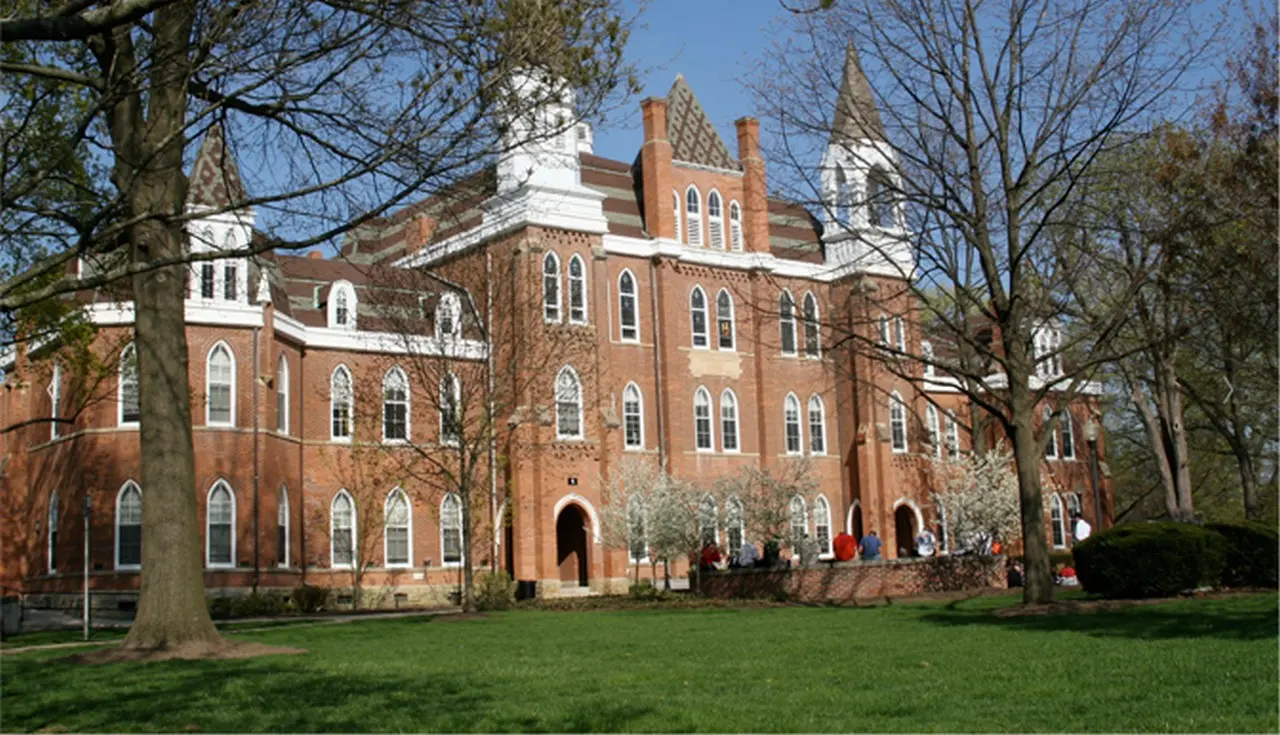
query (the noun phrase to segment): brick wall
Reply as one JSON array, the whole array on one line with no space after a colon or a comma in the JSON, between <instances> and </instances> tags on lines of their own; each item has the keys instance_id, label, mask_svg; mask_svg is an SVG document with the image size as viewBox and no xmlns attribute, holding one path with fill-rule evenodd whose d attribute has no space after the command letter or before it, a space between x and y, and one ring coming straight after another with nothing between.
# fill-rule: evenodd
<instances>
[{"instance_id":1,"label":"brick wall","mask_svg":"<svg viewBox=\"0 0 1280 735\"><path fill-rule=\"evenodd\" d=\"M1005 557L962 556L871 562L844 562L777 570L734 570L706 575L700 584L703 596L722 598L781 598L805 602L850 602L859 599L908 596L920 594L1006 586Z\"/></svg>"}]
</instances>

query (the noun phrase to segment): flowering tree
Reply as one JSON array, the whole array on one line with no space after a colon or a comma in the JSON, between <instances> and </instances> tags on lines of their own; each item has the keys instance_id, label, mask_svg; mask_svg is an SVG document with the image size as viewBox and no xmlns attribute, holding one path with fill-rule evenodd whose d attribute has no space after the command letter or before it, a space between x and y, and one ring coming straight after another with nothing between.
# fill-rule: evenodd
<instances>
[{"instance_id":1,"label":"flowering tree","mask_svg":"<svg viewBox=\"0 0 1280 735\"><path fill-rule=\"evenodd\" d=\"M941 489L933 494L935 504L944 518L949 536L957 540L962 548L985 547L996 538L1008 538L1017 535L1020 523L1018 481L1010 453L1002 444L984 453L974 452L955 461L934 461L935 486Z\"/></svg>"},{"instance_id":2,"label":"flowering tree","mask_svg":"<svg viewBox=\"0 0 1280 735\"><path fill-rule=\"evenodd\" d=\"M741 503L743 523L748 538L766 543L773 542L787 545L802 559L816 558L816 546L804 531L807 526L803 515L796 519L793 506L794 498L810 498L818 488L807 457L779 463L775 468L744 467L735 475L723 478L717 484L717 494L722 498L721 507L728 507L728 502L735 499Z\"/></svg>"},{"instance_id":3,"label":"flowering tree","mask_svg":"<svg viewBox=\"0 0 1280 735\"><path fill-rule=\"evenodd\" d=\"M625 458L605 481L605 506L602 512L602 535L605 546L627 549L631 559L638 561L647 557L655 566L659 562L667 563L697 554L702 545L700 507L707 493L690 483L677 479L654 465L635 458ZM639 567L636 563L637 582Z\"/></svg>"}]
</instances>

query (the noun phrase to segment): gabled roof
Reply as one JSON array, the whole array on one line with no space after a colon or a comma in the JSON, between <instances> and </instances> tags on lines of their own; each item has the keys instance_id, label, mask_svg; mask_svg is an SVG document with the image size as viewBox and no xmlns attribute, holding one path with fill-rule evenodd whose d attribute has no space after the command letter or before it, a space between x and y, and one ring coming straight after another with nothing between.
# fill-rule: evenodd
<instances>
[{"instance_id":1,"label":"gabled roof","mask_svg":"<svg viewBox=\"0 0 1280 735\"><path fill-rule=\"evenodd\" d=\"M221 124L215 123L207 132L197 155L190 175L187 203L221 209L244 201L248 198L242 183L236 162L232 156L228 154Z\"/></svg>"},{"instance_id":2,"label":"gabled roof","mask_svg":"<svg viewBox=\"0 0 1280 735\"><path fill-rule=\"evenodd\" d=\"M739 170L740 166L732 156L682 75L677 76L667 96L668 106L668 138L671 144L675 160L722 169Z\"/></svg>"},{"instance_id":3,"label":"gabled roof","mask_svg":"<svg viewBox=\"0 0 1280 735\"><path fill-rule=\"evenodd\" d=\"M844 68L831 133L831 144L863 140L887 141L886 136L871 87L862 69L856 49L851 43L847 48Z\"/></svg>"}]
</instances>

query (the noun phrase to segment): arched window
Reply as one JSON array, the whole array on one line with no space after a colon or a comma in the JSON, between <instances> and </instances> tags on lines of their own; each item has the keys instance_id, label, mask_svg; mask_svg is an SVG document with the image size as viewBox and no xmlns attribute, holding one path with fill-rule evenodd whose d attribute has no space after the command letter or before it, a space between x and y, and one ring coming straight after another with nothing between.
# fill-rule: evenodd
<instances>
[{"instance_id":1,"label":"arched window","mask_svg":"<svg viewBox=\"0 0 1280 735\"><path fill-rule=\"evenodd\" d=\"M290 393L288 360L285 356L281 355L278 362L276 382L277 431L286 436L289 432L289 397Z\"/></svg>"},{"instance_id":2,"label":"arched window","mask_svg":"<svg viewBox=\"0 0 1280 735\"><path fill-rule=\"evenodd\" d=\"M403 370L398 367L393 367L385 374L382 385L383 393L383 440L390 442L408 441L410 435L410 395L408 379Z\"/></svg>"},{"instance_id":3,"label":"arched window","mask_svg":"<svg viewBox=\"0 0 1280 735\"><path fill-rule=\"evenodd\" d=\"M690 186L686 192L686 227L688 235L688 244L697 246L701 245L703 241L700 193L696 187Z\"/></svg>"},{"instance_id":4,"label":"arched window","mask_svg":"<svg viewBox=\"0 0 1280 735\"><path fill-rule=\"evenodd\" d=\"M722 393L720 399L721 443L723 452L736 452L740 450L738 423L738 404L734 392L730 389L725 389Z\"/></svg>"},{"instance_id":5,"label":"arched window","mask_svg":"<svg viewBox=\"0 0 1280 735\"><path fill-rule=\"evenodd\" d=\"M350 496L344 488L338 492L331 504L331 567L338 569L353 569L356 562L355 551L356 547L355 504Z\"/></svg>"},{"instance_id":6,"label":"arched window","mask_svg":"<svg viewBox=\"0 0 1280 735\"><path fill-rule=\"evenodd\" d=\"M711 400L709 392L704 387L700 387L695 391L694 402L695 426L695 447L697 451L713 452L713 444L711 420Z\"/></svg>"},{"instance_id":7,"label":"arched window","mask_svg":"<svg viewBox=\"0 0 1280 735\"><path fill-rule=\"evenodd\" d=\"M924 340L920 344L923 367L923 375L927 378L933 378L936 374L935 360L933 347L930 341Z\"/></svg>"},{"instance_id":8,"label":"arched window","mask_svg":"<svg viewBox=\"0 0 1280 735\"><path fill-rule=\"evenodd\" d=\"M730 247L732 251L739 252L743 251L743 240L740 205L734 200L729 207L730 231Z\"/></svg>"},{"instance_id":9,"label":"arched window","mask_svg":"<svg viewBox=\"0 0 1280 735\"><path fill-rule=\"evenodd\" d=\"M619 278L619 303L620 335L621 341L635 342L639 340L637 299L635 278L629 270L624 269Z\"/></svg>"},{"instance_id":10,"label":"arched window","mask_svg":"<svg viewBox=\"0 0 1280 735\"><path fill-rule=\"evenodd\" d=\"M561 285L560 262L555 252L547 252L543 260L543 290L544 320L549 323L557 323L561 321L560 311L561 307L561 300L560 291Z\"/></svg>"},{"instance_id":11,"label":"arched window","mask_svg":"<svg viewBox=\"0 0 1280 735\"><path fill-rule=\"evenodd\" d=\"M784 355L795 355L797 351L795 308L794 300L789 291L784 290L781 294L779 300L779 320L781 343L781 350Z\"/></svg>"},{"instance_id":12,"label":"arched window","mask_svg":"<svg viewBox=\"0 0 1280 735\"><path fill-rule=\"evenodd\" d=\"M716 308L718 344L719 349L728 350L733 350L735 343L735 331L734 310L732 297L726 289L721 289L717 295Z\"/></svg>"},{"instance_id":13,"label":"arched window","mask_svg":"<svg viewBox=\"0 0 1280 735\"><path fill-rule=\"evenodd\" d=\"M461 332L461 303L457 294L452 292L445 292L441 297L435 312L435 334L438 339L444 339L457 338Z\"/></svg>"},{"instance_id":14,"label":"arched window","mask_svg":"<svg viewBox=\"0 0 1280 735\"><path fill-rule=\"evenodd\" d=\"M724 229L723 210L719 193L713 189L708 196L708 210L709 242L711 247L723 250L725 246L724 237Z\"/></svg>"},{"instance_id":15,"label":"arched window","mask_svg":"<svg viewBox=\"0 0 1280 735\"><path fill-rule=\"evenodd\" d=\"M140 568L142 552L142 497L140 489L133 481L126 481L117 494L116 505L116 527L115 570L135 570Z\"/></svg>"},{"instance_id":16,"label":"arched window","mask_svg":"<svg viewBox=\"0 0 1280 735\"><path fill-rule=\"evenodd\" d=\"M674 239L678 242L682 241L682 210L680 194L676 191L673 191L674 233Z\"/></svg>"},{"instance_id":17,"label":"arched window","mask_svg":"<svg viewBox=\"0 0 1280 735\"><path fill-rule=\"evenodd\" d=\"M800 403L794 394L788 394L785 399L784 406L784 418L786 450L786 454L802 454L802 448L800 414Z\"/></svg>"},{"instance_id":18,"label":"arched window","mask_svg":"<svg viewBox=\"0 0 1280 735\"><path fill-rule=\"evenodd\" d=\"M905 453L908 449L906 409L900 394L895 391L891 395L889 400L891 444L892 451L896 453Z\"/></svg>"},{"instance_id":19,"label":"arched window","mask_svg":"<svg viewBox=\"0 0 1280 735\"><path fill-rule=\"evenodd\" d=\"M791 537L793 548L795 543L807 537L808 531L808 527L807 508L804 500L801 496L797 495L792 498L789 506L790 528Z\"/></svg>"},{"instance_id":20,"label":"arched window","mask_svg":"<svg viewBox=\"0 0 1280 735\"><path fill-rule=\"evenodd\" d=\"M331 376L331 440L336 441L352 441L353 390L351 374L345 366L339 365L334 370Z\"/></svg>"},{"instance_id":21,"label":"arched window","mask_svg":"<svg viewBox=\"0 0 1280 735\"><path fill-rule=\"evenodd\" d=\"M736 555L743 545L745 536L744 527L744 508L742 502L737 497L731 497L726 504L726 526L727 546L730 553Z\"/></svg>"},{"instance_id":22,"label":"arched window","mask_svg":"<svg viewBox=\"0 0 1280 735\"><path fill-rule=\"evenodd\" d=\"M572 367L566 366L558 373L555 384L556 420L556 435L558 439L583 439L582 414L582 387L579 377Z\"/></svg>"},{"instance_id":23,"label":"arched window","mask_svg":"<svg viewBox=\"0 0 1280 735\"><path fill-rule=\"evenodd\" d=\"M218 480L211 488L207 497L206 530L206 566L210 568L229 568L235 566L235 523L236 519L234 495L229 485L223 480Z\"/></svg>"},{"instance_id":24,"label":"arched window","mask_svg":"<svg viewBox=\"0 0 1280 735\"><path fill-rule=\"evenodd\" d=\"M1049 430L1049 424L1052 418L1053 412L1050 407L1046 406L1042 410L1043 421L1042 426L1047 435L1044 455L1046 459L1058 459L1058 452L1056 431Z\"/></svg>"},{"instance_id":25,"label":"arched window","mask_svg":"<svg viewBox=\"0 0 1280 735\"><path fill-rule=\"evenodd\" d=\"M623 408L624 444L626 449L643 449L644 445L643 420L643 405L641 392L637 385L633 382L626 385L623 394Z\"/></svg>"},{"instance_id":26,"label":"arched window","mask_svg":"<svg viewBox=\"0 0 1280 735\"><path fill-rule=\"evenodd\" d=\"M1076 459L1075 450L1074 433L1072 417L1069 410L1064 410L1060 421L1061 427L1061 455L1063 460L1072 460Z\"/></svg>"},{"instance_id":27,"label":"arched window","mask_svg":"<svg viewBox=\"0 0 1280 735\"><path fill-rule=\"evenodd\" d=\"M570 259L568 264L569 282L569 322L575 324L587 324L585 266L581 256L574 254Z\"/></svg>"},{"instance_id":28,"label":"arched window","mask_svg":"<svg viewBox=\"0 0 1280 735\"><path fill-rule=\"evenodd\" d=\"M699 506L699 525L700 539L703 546L718 543L718 512L716 500L708 493L701 500Z\"/></svg>"},{"instance_id":29,"label":"arched window","mask_svg":"<svg viewBox=\"0 0 1280 735\"><path fill-rule=\"evenodd\" d=\"M959 453L959 432L956 417L954 411L948 411L946 425L946 442L948 459L953 460L958 459Z\"/></svg>"},{"instance_id":30,"label":"arched window","mask_svg":"<svg viewBox=\"0 0 1280 735\"><path fill-rule=\"evenodd\" d=\"M355 329L357 320L357 302L354 287L348 281L340 280L333 283L330 289L328 305L328 325L332 328Z\"/></svg>"},{"instance_id":31,"label":"arched window","mask_svg":"<svg viewBox=\"0 0 1280 735\"><path fill-rule=\"evenodd\" d=\"M850 212L852 200L850 192L850 186L843 170L838 168L835 173L836 183L836 192L834 218L839 224L848 227L850 223Z\"/></svg>"},{"instance_id":32,"label":"arched window","mask_svg":"<svg viewBox=\"0 0 1280 735\"><path fill-rule=\"evenodd\" d=\"M804 332L804 349L807 357L816 358L820 356L819 325L819 314L817 301L812 292L807 292L804 297L803 306Z\"/></svg>"},{"instance_id":33,"label":"arched window","mask_svg":"<svg viewBox=\"0 0 1280 735\"><path fill-rule=\"evenodd\" d=\"M707 309L706 295L700 286L695 286L690 295L690 309L692 344L694 348L707 348L709 344Z\"/></svg>"},{"instance_id":34,"label":"arched window","mask_svg":"<svg viewBox=\"0 0 1280 735\"><path fill-rule=\"evenodd\" d=\"M139 386L137 352L135 344L130 342L121 352L118 383L119 426L137 425L140 420Z\"/></svg>"},{"instance_id":35,"label":"arched window","mask_svg":"<svg viewBox=\"0 0 1280 735\"><path fill-rule=\"evenodd\" d=\"M823 401L816 393L808 401L808 418L810 437L810 453L816 455L826 455L825 430L825 413Z\"/></svg>"},{"instance_id":36,"label":"arched window","mask_svg":"<svg viewBox=\"0 0 1280 735\"><path fill-rule=\"evenodd\" d=\"M206 424L211 425L232 426L235 420L234 408L235 396L235 369L234 358L230 349L225 343L219 342L210 350L207 360L206 383Z\"/></svg>"},{"instance_id":37,"label":"arched window","mask_svg":"<svg viewBox=\"0 0 1280 735\"><path fill-rule=\"evenodd\" d=\"M887 316L882 314L878 320L878 333L880 345L887 348L890 344L890 331L889 320Z\"/></svg>"},{"instance_id":38,"label":"arched window","mask_svg":"<svg viewBox=\"0 0 1280 735\"><path fill-rule=\"evenodd\" d=\"M440 424L439 428L440 444L448 446L457 446L461 440L462 427L461 404L461 389L459 377L450 372L442 376L439 389L439 408Z\"/></svg>"},{"instance_id":39,"label":"arched window","mask_svg":"<svg viewBox=\"0 0 1280 735\"><path fill-rule=\"evenodd\" d=\"M288 568L290 561L290 517L288 491L286 485L281 485L278 492L277 517L277 531L276 535L277 545L277 565L282 568Z\"/></svg>"},{"instance_id":40,"label":"arched window","mask_svg":"<svg viewBox=\"0 0 1280 735\"><path fill-rule=\"evenodd\" d=\"M1063 502L1060 496L1055 493L1050 497L1050 506L1052 533L1052 544L1054 548L1065 548L1066 530L1064 516Z\"/></svg>"},{"instance_id":41,"label":"arched window","mask_svg":"<svg viewBox=\"0 0 1280 735\"><path fill-rule=\"evenodd\" d=\"M59 526L59 493L55 490L51 494L47 511L47 570L49 574L54 574L56 570L57 539Z\"/></svg>"},{"instance_id":42,"label":"arched window","mask_svg":"<svg viewBox=\"0 0 1280 735\"><path fill-rule=\"evenodd\" d=\"M831 516L829 503L824 496L818 496L815 501L814 508L814 529L819 555L824 557L833 555L831 528Z\"/></svg>"},{"instance_id":43,"label":"arched window","mask_svg":"<svg viewBox=\"0 0 1280 735\"><path fill-rule=\"evenodd\" d=\"M873 227L886 228L895 226L894 217L894 205L892 187L887 174L883 169L877 167L872 169L868 177L867 186L867 193L868 215L870 223Z\"/></svg>"},{"instance_id":44,"label":"arched window","mask_svg":"<svg viewBox=\"0 0 1280 735\"><path fill-rule=\"evenodd\" d=\"M50 382L47 389L50 400L50 415L51 419L50 426L50 440L58 438L60 432L59 411L61 400L61 364L54 360L52 365Z\"/></svg>"},{"instance_id":45,"label":"arched window","mask_svg":"<svg viewBox=\"0 0 1280 735\"><path fill-rule=\"evenodd\" d=\"M636 564L642 563L648 559L649 553L647 543L647 528L645 507L641 497L630 497L627 502L628 530L628 554L630 562Z\"/></svg>"},{"instance_id":46,"label":"arched window","mask_svg":"<svg viewBox=\"0 0 1280 735\"><path fill-rule=\"evenodd\" d=\"M387 568L411 566L412 535L411 530L411 504L405 492L400 488L394 488L389 495L385 504L384 555L384 563Z\"/></svg>"},{"instance_id":47,"label":"arched window","mask_svg":"<svg viewBox=\"0 0 1280 735\"><path fill-rule=\"evenodd\" d=\"M462 513L462 506L459 496L453 493L447 493L442 501L440 511L441 545L442 561L445 566L461 565L463 554Z\"/></svg>"},{"instance_id":48,"label":"arched window","mask_svg":"<svg viewBox=\"0 0 1280 735\"><path fill-rule=\"evenodd\" d=\"M900 316L896 316L893 321L894 329L895 341L898 351L905 353L907 349L907 344L904 318Z\"/></svg>"},{"instance_id":49,"label":"arched window","mask_svg":"<svg viewBox=\"0 0 1280 735\"><path fill-rule=\"evenodd\" d=\"M927 429L929 433L929 441L935 459L941 459L942 455L942 450L941 435L939 421L939 416L936 407L932 404L927 404L925 411Z\"/></svg>"}]
</instances>

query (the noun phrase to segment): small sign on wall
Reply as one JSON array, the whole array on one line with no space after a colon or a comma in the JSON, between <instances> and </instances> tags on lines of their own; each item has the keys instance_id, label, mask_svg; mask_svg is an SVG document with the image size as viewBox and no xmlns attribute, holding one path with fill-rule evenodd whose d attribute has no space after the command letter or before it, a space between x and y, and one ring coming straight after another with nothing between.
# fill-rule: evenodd
<instances>
[{"instance_id":1,"label":"small sign on wall","mask_svg":"<svg viewBox=\"0 0 1280 735\"><path fill-rule=\"evenodd\" d=\"M568 477L568 485L575 488L578 484L578 477Z\"/></svg>"}]
</instances>

